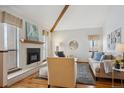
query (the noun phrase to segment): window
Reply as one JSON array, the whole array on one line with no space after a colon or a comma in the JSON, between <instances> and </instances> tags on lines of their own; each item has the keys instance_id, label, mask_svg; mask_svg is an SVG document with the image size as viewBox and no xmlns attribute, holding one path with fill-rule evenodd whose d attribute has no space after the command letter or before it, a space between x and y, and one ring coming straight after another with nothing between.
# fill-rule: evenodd
<instances>
[{"instance_id":1,"label":"window","mask_svg":"<svg viewBox=\"0 0 124 93\"><path fill-rule=\"evenodd\" d=\"M89 44L89 52L96 51L98 51L98 43L97 45L98 41L98 37L100 36L96 35L90 35L88 36Z\"/></svg>"},{"instance_id":2,"label":"window","mask_svg":"<svg viewBox=\"0 0 124 93\"><path fill-rule=\"evenodd\" d=\"M97 45L97 41L95 40L90 40L89 42L90 46L89 49L90 47L89 51L95 51L96 45Z\"/></svg>"},{"instance_id":3,"label":"window","mask_svg":"<svg viewBox=\"0 0 124 93\"><path fill-rule=\"evenodd\" d=\"M7 37L6 36L6 40L3 40L7 42L8 57L8 72L12 71L18 68L19 68L19 28L15 26L7 24L5 24L5 32L7 33L5 33Z\"/></svg>"}]
</instances>

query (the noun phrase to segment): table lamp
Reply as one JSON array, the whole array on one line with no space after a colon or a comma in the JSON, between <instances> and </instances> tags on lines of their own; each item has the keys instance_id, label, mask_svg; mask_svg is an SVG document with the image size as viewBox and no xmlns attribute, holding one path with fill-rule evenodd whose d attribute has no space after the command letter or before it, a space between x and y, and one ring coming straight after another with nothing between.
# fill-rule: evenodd
<instances>
[{"instance_id":1,"label":"table lamp","mask_svg":"<svg viewBox=\"0 0 124 93\"><path fill-rule=\"evenodd\" d=\"M122 61L123 63L123 67L121 68L124 68L124 43L119 43L121 44L117 44L116 49L118 52L123 53L123 57Z\"/></svg>"}]
</instances>

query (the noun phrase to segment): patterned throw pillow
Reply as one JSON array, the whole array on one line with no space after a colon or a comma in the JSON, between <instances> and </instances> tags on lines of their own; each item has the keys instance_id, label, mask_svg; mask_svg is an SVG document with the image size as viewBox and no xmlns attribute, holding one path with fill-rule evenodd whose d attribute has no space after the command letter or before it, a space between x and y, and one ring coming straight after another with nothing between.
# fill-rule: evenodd
<instances>
[{"instance_id":1,"label":"patterned throw pillow","mask_svg":"<svg viewBox=\"0 0 124 93\"><path fill-rule=\"evenodd\" d=\"M96 52L94 56L94 59L98 61L100 61L103 54L104 56L104 53L102 52Z\"/></svg>"}]
</instances>

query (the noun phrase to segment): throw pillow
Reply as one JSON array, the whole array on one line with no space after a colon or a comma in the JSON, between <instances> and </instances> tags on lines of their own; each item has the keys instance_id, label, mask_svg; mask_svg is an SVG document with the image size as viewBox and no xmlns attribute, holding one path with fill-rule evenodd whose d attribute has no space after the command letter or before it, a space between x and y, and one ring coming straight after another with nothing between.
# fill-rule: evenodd
<instances>
[{"instance_id":1,"label":"throw pillow","mask_svg":"<svg viewBox=\"0 0 124 93\"><path fill-rule=\"evenodd\" d=\"M105 55L102 55L100 61L103 61L105 59Z\"/></svg>"},{"instance_id":2,"label":"throw pillow","mask_svg":"<svg viewBox=\"0 0 124 93\"><path fill-rule=\"evenodd\" d=\"M111 60L115 59L115 57L111 55L104 55L101 57L101 61L104 60Z\"/></svg>"},{"instance_id":3,"label":"throw pillow","mask_svg":"<svg viewBox=\"0 0 124 93\"><path fill-rule=\"evenodd\" d=\"M94 58L94 54L96 53L92 52L91 57L92 58Z\"/></svg>"},{"instance_id":4,"label":"throw pillow","mask_svg":"<svg viewBox=\"0 0 124 93\"><path fill-rule=\"evenodd\" d=\"M62 52L64 51L58 51L57 53L58 57L65 57L64 53Z\"/></svg>"},{"instance_id":5,"label":"throw pillow","mask_svg":"<svg viewBox=\"0 0 124 93\"><path fill-rule=\"evenodd\" d=\"M100 61L103 54L104 56L104 53L102 52L96 52L94 56L94 59L98 61Z\"/></svg>"}]
</instances>

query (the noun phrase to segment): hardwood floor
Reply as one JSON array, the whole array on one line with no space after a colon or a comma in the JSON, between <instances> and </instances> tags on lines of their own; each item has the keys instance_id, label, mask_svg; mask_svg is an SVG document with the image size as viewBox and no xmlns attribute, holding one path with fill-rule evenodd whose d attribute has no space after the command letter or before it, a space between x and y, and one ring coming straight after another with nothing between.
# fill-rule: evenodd
<instances>
[{"instance_id":1,"label":"hardwood floor","mask_svg":"<svg viewBox=\"0 0 124 93\"><path fill-rule=\"evenodd\" d=\"M28 77L23 80L20 81L16 83L11 86L8 87L10 88L47 88L48 87L47 82L47 80L43 79L38 79L36 78L36 74L34 74ZM89 85L81 84L77 84L77 88L112 88L112 85L111 80L99 79L96 81L96 85Z\"/></svg>"}]
</instances>

